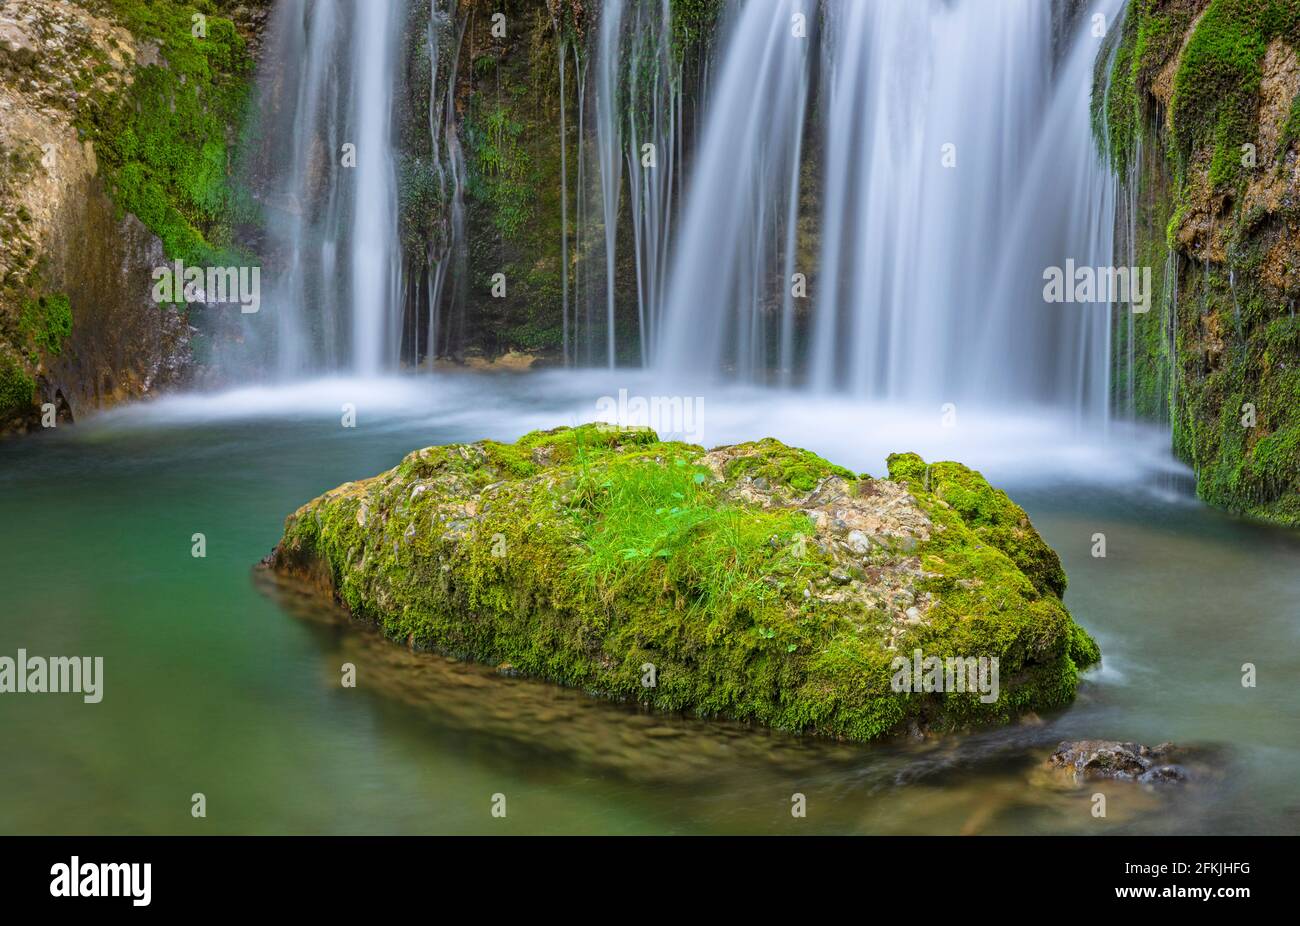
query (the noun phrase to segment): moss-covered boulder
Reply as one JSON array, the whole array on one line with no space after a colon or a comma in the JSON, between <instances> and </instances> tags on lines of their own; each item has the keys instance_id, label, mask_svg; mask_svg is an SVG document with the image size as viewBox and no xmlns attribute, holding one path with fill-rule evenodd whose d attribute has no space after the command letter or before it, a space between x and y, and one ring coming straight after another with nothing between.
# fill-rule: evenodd
<instances>
[{"instance_id":1,"label":"moss-covered boulder","mask_svg":"<svg viewBox=\"0 0 1300 926\"><path fill-rule=\"evenodd\" d=\"M395 640L651 706L860 740L902 731L955 729L1067 704L1075 694L1078 668L1098 660L1097 646L1072 620L1059 597L1066 581L1058 560L1010 498L958 463L927 465L912 453L891 458L891 478L873 480L771 439L716 449L659 440L653 432L591 425L528 434L513 445L491 441L418 449L389 472L330 491L290 515L269 566L320 580L355 616L375 621ZM902 691L898 669L919 651L927 657L997 660L996 700L985 690Z\"/></svg>"}]
</instances>

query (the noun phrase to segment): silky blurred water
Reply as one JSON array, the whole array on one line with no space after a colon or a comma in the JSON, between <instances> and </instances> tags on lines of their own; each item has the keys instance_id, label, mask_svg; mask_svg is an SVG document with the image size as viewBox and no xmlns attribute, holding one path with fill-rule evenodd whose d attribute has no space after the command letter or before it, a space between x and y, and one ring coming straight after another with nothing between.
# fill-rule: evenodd
<instances>
[{"instance_id":1,"label":"silky blurred water","mask_svg":"<svg viewBox=\"0 0 1300 926\"><path fill-rule=\"evenodd\" d=\"M127 408L75 427L0 444L0 654L103 656L103 701L92 705L71 694L0 694L0 833L712 833L1219 833L1299 833L1300 535L1247 522L1204 507L1187 495L1188 475L1165 453L1166 436L1141 430L1086 436L1029 409L1017 415L876 407L813 395L674 389L703 403L700 440L709 445L773 435L878 475L887 451L913 450L978 466L1026 507L1070 574L1066 604L1103 647L1104 665L1086 675L1073 707L1027 724L924 742L839 744L607 704L577 692L408 651L343 617L317 597L253 568L277 540L285 515L327 488L387 469L414 447L488 437L511 440L529 429L594 419L601 396L658 394L666 387L631 374L546 374L517 377L453 376L326 382L171 399ZM1210 758L1201 780L1157 790L1121 782L1070 788L1039 768L1058 740L1088 737L1202 745ZM357 665L356 689L339 684L344 661ZM191 557L191 535L206 534L207 558ZM1091 795L1107 794L1107 818L1093 818ZM791 817L791 795L806 795L807 817ZM1257 666L1258 687L1242 687L1241 666ZM189 813L194 793L206 795L207 818ZM493 794L506 795L507 817L491 816ZM356 407L356 428L340 426L344 403ZM1107 557L1091 556L1096 533L1106 534Z\"/></svg>"}]
</instances>

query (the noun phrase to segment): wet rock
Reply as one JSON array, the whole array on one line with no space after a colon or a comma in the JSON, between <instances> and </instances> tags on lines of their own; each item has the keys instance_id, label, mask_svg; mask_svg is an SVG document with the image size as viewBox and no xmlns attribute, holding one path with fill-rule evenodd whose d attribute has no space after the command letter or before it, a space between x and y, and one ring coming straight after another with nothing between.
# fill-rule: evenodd
<instances>
[{"instance_id":1,"label":"wet rock","mask_svg":"<svg viewBox=\"0 0 1300 926\"><path fill-rule=\"evenodd\" d=\"M1185 781L1189 777L1186 769L1178 765L1161 765L1148 770L1138 777L1140 782L1147 783L1161 783Z\"/></svg>"},{"instance_id":2,"label":"wet rock","mask_svg":"<svg viewBox=\"0 0 1300 926\"><path fill-rule=\"evenodd\" d=\"M1075 781L1105 779L1138 780L1147 783L1161 783L1187 780L1188 775L1184 767L1166 762L1183 752L1171 742L1150 746L1128 742L1092 740L1061 743L1047 761L1049 768L1072 771Z\"/></svg>"}]
</instances>

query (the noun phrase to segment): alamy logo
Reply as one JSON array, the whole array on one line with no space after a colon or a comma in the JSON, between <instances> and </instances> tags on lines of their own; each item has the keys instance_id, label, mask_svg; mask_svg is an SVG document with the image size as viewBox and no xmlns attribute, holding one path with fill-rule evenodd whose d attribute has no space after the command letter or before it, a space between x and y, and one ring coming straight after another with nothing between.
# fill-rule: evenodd
<instances>
[{"instance_id":1,"label":"alamy logo","mask_svg":"<svg viewBox=\"0 0 1300 926\"><path fill-rule=\"evenodd\" d=\"M627 388L621 388L617 397L603 396L596 401L597 421L622 427L648 427L656 431L661 439L677 439L692 443L702 443L704 398L700 396L630 396Z\"/></svg>"},{"instance_id":2,"label":"alamy logo","mask_svg":"<svg viewBox=\"0 0 1300 926\"><path fill-rule=\"evenodd\" d=\"M28 657L25 649L18 649L16 659L6 656L0 657L0 694L15 693L82 693L84 703L99 703L103 696L103 657Z\"/></svg>"},{"instance_id":3,"label":"alamy logo","mask_svg":"<svg viewBox=\"0 0 1300 926\"><path fill-rule=\"evenodd\" d=\"M905 656L894 657L891 664L892 672L891 689L899 693L979 692L981 703L995 703L999 695L999 660L995 657L951 657L925 656L921 650L916 648L911 659Z\"/></svg>"},{"instance_id":4,"label":"alamy logo","mask_svg":"<svg viewBox=\"0 0 1300 926\"><path fill-rule=\"evenodd\" d=\"M1068 259L1064 268L1053 266L1042 271L1045 282L1043 293L1044 301L1050 303L1096 303L1100 304L1129 303L1136 314L1146 313L1150 309L1151 289L1151 267L1077 267L1072 259Z\"/></svg>"},{"instance_id":5,"label":"alamy logo","mask_svg":"<svg viewBox=\"0 0 1300 926\"><path fill-rule=\"evenodd\" d=\"M216 304L233 303L241 304L241 314L253 314L260 310L260 267L187 267L178 258L171 266L155 267L152 272L154 283L152 295L155 302L176 302Z\"/></svg>"},{"instance_id":6,"label":"alamy logo","mask_svg":"<svg viewBox=\"0 0 1300 926\"><path fill-rule=\"evenodd\" d=\"M151 863L104 863L80 862L80 857L73 855L68 863L57 863L50 868L51 877L50 894L54 897L130 897L134 906L148 906L151 901Z\"/></svg>"}]
</instances>

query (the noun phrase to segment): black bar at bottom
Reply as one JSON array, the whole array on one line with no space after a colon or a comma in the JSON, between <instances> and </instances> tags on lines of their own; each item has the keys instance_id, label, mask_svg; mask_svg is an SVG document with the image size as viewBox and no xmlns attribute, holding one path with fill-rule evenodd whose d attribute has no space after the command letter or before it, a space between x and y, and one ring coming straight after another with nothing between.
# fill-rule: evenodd
<instances>
[{"instance_id":1,"label":"black bar at bottom","mask_svg":"<svg viewBox=\"0 0 1300 926\"><path fill-rule=\"evenodd\" d=\"M776 893L793 899L834 895L950 903L962 896L996 905L1041 899L1065 903L1072 914L1111 903L1144 911L1185 908L1194 903L1224 913L1262 899L1278 905L1294 891L1291 859L1298 843L1287 837L1146 838L1142 837L839 838L775 839L740 838L304 837L12 837L0 839L0 897L7 912L34 906L84 913L112 910L219 913L287 909L297 913L395 910L447 896L484 903L482 913L548 915L575 903L593 913L601 896L634 910L642 900L663 913L662 902L675 896L692 908L762 906ZM531 909L513 907L513 901L532 896Z\"/></svg>"}]
</instances>

